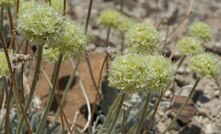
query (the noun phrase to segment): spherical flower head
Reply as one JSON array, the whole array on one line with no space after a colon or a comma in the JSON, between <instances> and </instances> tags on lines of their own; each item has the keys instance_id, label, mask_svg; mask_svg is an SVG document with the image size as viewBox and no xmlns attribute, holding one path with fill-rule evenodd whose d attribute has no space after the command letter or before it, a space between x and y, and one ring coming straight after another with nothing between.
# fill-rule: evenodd
<instances>
[{"instance_id":1,"label":"spherical flower head","mask_svg":"<svg viewBox=\"0 0 221 134\"><path fill-rule=\"evenodd\" d=\"M56 44L62 36L62 31L63 25L62 27L63 20L61 15L54 9L48 5L46 4L39 3L35 3L34 6L34 8L27 9L22 12L19 13L17 23L17 29L20 34L26 39L31 40L39 45L43 44L48 42Z\"/></svg>"},{"instance_id":2,"label":"spherical flower head","mask_svg":"<svg viewBox=\"0 0 221 134\"><path fill-rule=\"evenodd\" d=\"M82 26L74 21L68 19L64 21L64 26L63 37L61 39L60 43L56 45L51 44L50 46L59 48L59 51L64 54L65 52L68 55L70 55L75 58L79 58L80 57L84 54L86 47L87 41L88 43L88 38L83 27L84 26Z\"/></svg>"},{"instance_id":3,"label":"spherical flower head","mask_svg":"<svg viewBox=\"0 0 221 134\"><path fill-rule=\"evenodd\" d=\"M174 74L172 64L170 60L165 58L162 56L147 56L147 63L149 67L148 69L147 84L148 84L147 89L148 92L156 93L160 93L166 90L170 85L174 79Z\"/></svg>"},{"instance_id":4,"label":"spherical flower head","mask_svg":"<svg viewBox=\"0 0 221 134\"><path fill-rule=\"evenodd\" d=\"M195 55L203 52L203 48L200 41L197 39L193 37L185 37L183 38L178 41L177 47L180 52L184 55Z\"/></svg>"},{"instance_id":5,"label":"spherical flower head","mask_svg":"<svg viewBox=\"0 0 221 134\"><path fill-rule=\"evenodd\" d=\"M0 6L5 7L9 7L15 4L16 2L16 0L0 0Z\"/></svg>"},{"instance_id":6,"label":"spherical flower head","mask_svg":"<svg viewBox=\"0 0 221 134\"><path fill-rule=\"evenodd\" d=\"M99 19L99 23L105 26L110 27L117 28L118 25L120 21L121 17L121 15L119 11L112 9L109 9L105 10L100 13Z\"/></svg>"},{"instance_id":7,"label":"spherical flower head","mask_svg":"<svg viewBox=\"0 0 221 134\"><path fill-rule=\"evenodd\" d=\"M190 34L195 37L205 42L207 42L211 40L212 38L212 32L211 27L207 24L203 22L199 21L197 22L195 22L191 25L190 30Z\"/></svg>"},{"instance_id":8,"label":"spherical flower head","mask_svg":"<svg viewBox=\"0 0 221 134\"><path fill-rule=\"evenodd\" d=\"M203 54L196 55L191 58L191 64L190 66L192 71L197 73L201 77L208 77L217 78L215 77L219 76L220 72L220 66L219 66L217 58L212 54L208 53L201 53Z\"/></svg>"},{"instance_id":9,"label":"spherical flower head","mask_svg":"<svg viewBox=\"0 0 221 134\"><path fill-rule=\"evenodd\" d=\"M130 49L135 52L139 54L144 54L144 55L148 54L152 52L159 41L160 39L159 34L155 27L153 25L145 23L136 23L129 29L125 36L125 40L127 41L130 46Z\"/></svg>"},{"instance_id":10,"label":"spherical flower head","mask_svg":"<svg viewBox=\"0 0 221 134\"><path fill-rule=\"evenodd\" d=\"M0 50L0 78L4 76L7 77L10 75L10 74L7 62L4 52L5 51Z\"/></svg>"},{"instance_id":11,"label":"spherical flower head","mask_svg":"<svg viewBox=\"0 0 221 134\"><path fill-rule=\"evenodd\" d=\"M127 32L128 30L135 22L131 19L122 15L120 19L119 24L118 24L116 29L123 33Z\"/></svg>"},{"instance_id":12,"label":"spherical flower head","mask_svg":"<svg viewBox=\"0 0 221 134\"><path fill-rule=\"evenodd\" d=\"M128 54L126 55L116 56L112 62L111 63L111 68L110 66L108 81L109 79L109 86L116 88L126 93L131 93L139 91L147 87L146 81L148 72L148 70L145 57L142 56L137 54Z\"/></svg>"}]
</instances>

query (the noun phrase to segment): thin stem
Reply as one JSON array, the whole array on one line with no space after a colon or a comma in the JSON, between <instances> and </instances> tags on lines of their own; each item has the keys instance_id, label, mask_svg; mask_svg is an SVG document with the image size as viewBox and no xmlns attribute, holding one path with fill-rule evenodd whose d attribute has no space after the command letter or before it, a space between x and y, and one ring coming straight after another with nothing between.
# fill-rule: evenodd
<instances>
[{"instance_id":1,"label":"thin stem","mask_svg":"<svg viewBox=\"0 0 221 134\"><path fill-rule=\"evenodd\" d=\"M106 39L106 48L110 47L109 46L109 39L110 35L111 27L108 27ZM108 60L110 56L107 50L106 53L106 54L108 58L107 57L106 66L106 75L108 71L108 64L109 64Z\"/></svg>"},{"instance_id":2,"label":"thin stem","mask_svg":"<svg viewBox=\"0 0 221 134\"><path fill-rule=\"evenodd\" d=\"M122 34L121 47L120 51L121 49L121 54L123 52L124 48L124 38L125 40L124 35L122 32Z\"/></svg>"},{"instance_id":3,"label":"thin stem","mask_svg":"<svg viewBox=\"0 0 221 134\"><path fill-rule=\"evenodd\" d=\"M164 92L161 92L160 96L159 97L155 106L154 111L151 118L154 119L154 117L156 113L159 106L160 102L161 101L164 94Z\"/></svg>"},{"instance_id":4,"label":"thin stem","mask_svg":"<svg viewBox=\"0 0 221 134\"><path fill-rule=\"evenodd\" d=\"M2 43L2 46L4 51L8 66L10 74L10 77L12 81L13 86L14 84L13 93L14 93L17 107L18 108L20 107L21 112L25 121L28 131L29 134L33 133L32 132L29 121L28 120L27 116L22 103L21 104L21 99L19 94L17 85L15 80L14 75L11 64L9 56L5 42L2 36L2 34L0 31L0 39Z\"/></svg>"},{"instance_id":5,"label":"thin stem","mask_svg":"<svg viewBox=\"0 0 221 134\"><path fill-rule=\"evenodd\" d=\"M71 86L74 80L75 75L80 62L80 61L79 59L69 79L68 78L67 86L66 84L65 88L61 101L61 106L63 106L66 98L67 93ZM55 121L57 121L57 119L60 114L60 106L57 110L55 117Z\"/></svg>"},{"instance_id":6,"label":"thin stem","mask_svg":"<svg viewBox=\"0 0 221 134\"><path fill-rule=\"evenodd\" d=\"M87 33L88 29L88 27L90 19L91 12L93 3L93 0L90 0L89 5L87 17L85 27L85 33Z\"/></svg>"},{"instance_id":7,"label":"thin stem","mask_svg":"<svg viewBox=\"0 0 221 134\"><path fill-rule=\"evenodd\" d=\"M96 107L96 103L98 99L99 97L100 99L100 92L99 92L101 80L103 70L105 63L107 60L108 56L106 54L106 57L104 59L100 70L98 84L98 90L97 88L96 93L95 100L92 107L92 111L91 115L92 113L91 120L89 128L89 133L93 132L92 131L93 120Z\"/></svg>"},{"instance_id":8,"label":"thin stem","mask_svg":"<svg viewBox=\"0 0 221 134\"><path fill-rule=\"evenodd\" d=\"M63 16L67 15L66 14L66 4L67 0L64 0L63 7ZM50 3L51 3L51 2L50 1Z\"/></svg>"},{"instance_id":9,"label":"thin stem","mask_svg":"<svg viewBox=\"0 0 221 134\"><path fill-rule=\"evenodd\" d=\"M37 60L35 71L33 78L32 85L31 87L29 96L26 102L25 109L27 111L29 107L34 94L38 79L39 79L40 70L41 66L42 59L43 45L38 45Z\"/></svg>"},{"instance_id":10,"label":"thin stem","mask_svg":"<svg viewBox=\"0 0 221 134\"><path fill-rule=\"evenodd\" d=\"M110 134L112 131L115 125L119 114L123 103L124 101L124 99L126 95L127 94L123 93L120 98L119 103L118 105L117 103L118 106L115 113L114 112L113 123L112 121L108 130L108 134Z\"/></svg>"},{"instance_id":11,"label":"thin stem","mask_svg":"<svg viewBox=\"0 0 221 134\"><path fill-rule=\"evenodd\" d=\"M138 125L136 129L136 133L134 134L140 134L141 129L143 125L143 123L145 119L146 112L148 108L148 105L150 101L151 97L151 93L149 92L148 92L145 102L143 109L143 110L139 119Z\"/></svg>"},{"instance_id":12,"label":"thin stem","mask_svg":"<svg viewBox=\"0 0 221 134\"><path fill-rule=\"evenodd\" d=\"M14 27L12 16L11 9L9 8L7 9L8 13L9 19L11 31L11 37L10 41L9 48L13 49L14 47L15 33L13 32L15 28Z\"/></svg>"},{"instance_id":13,"label":"thin stem","mask_svg":"<svg viewBox=\"0 0 221 134\"><path fill-rule=\"evenodd\" d=\"M178 64L177 69L179 69L186 57L186 55L183 55L181 59Z\"/></svg>"},{"instance_id":14,"label":"thin stem","mask_svg":"<svg viewBox=\"0 0 221 134\"><path fill-rule=\"evenodd\" d=\"M5 7L1 6L1 18L0 22L1 20L0 28L0 32L3 32L3 28L4 24L3 26L4 20L4 8Z\"/></svg>"},{"instance_id":15,"label":"thin stem","mask_svg":"<svg viewBox=\"0 0 221 134\"><path fill-rule=\"evenodd\" d=\"M7 82L5 77L4 79L5 90L6 100L6 110L5 125L5 134L9 134L9 118L10 120L9 111L10 111L9 107L10 101L9 103L10 98L9 100L8 90L8 87Z\"/></svg>"},{"instance_id":16,"label":"thin stem","mask_svg":"<svg viewBox=\"0 0 221 134\"><path fill-rule=\"evenodd\" d=\"M118 95L115 99L113 103L110 108L109 107L108 113L105 120L103 127L106 128L111 125L109 124L111 123L113 118L112 117L112 116L114 113L115 108L116 110L117 104L119 104L120 99L121 95Z\"/></svg>"},{"instance_id":17,"label":"thin stem","mask_svg":"<svg viewBox=\"0 0 221 134\"><path fill-rule=\"evenodd\" d=\"M123 110L123 116L121 128L121 134L124 134L125 122L126 114L126 110Z\"/></svg>"},{"instance_id":18,"label":"thin stem","mask_svg":"<svg viewBox=\"0 0 221 134\"><path fill-rule=\"evenodd\" d=\"M123 10L124 0L121 0L120 9L121 12L123 12Z\"/></svg>"},{"instance_id":19,"label":"thin stem","mask_svg":"<svg viewBox=\"0 0 221 134\"><path fill-rule=\"evenodd\" d=\"M33 97L37 83L39 77L41 65L42 59L43 45L38 45L37 60L35 71L33 78L31 87L29 95L27 99L25 107L25 111L27 112L33 98ZM17 128L17 134L20 134L21 132L22 125L23 123L23 119L21 118L20 117L19 122Z\"/></svg>"},{"instance_id":20,"label":"thin stem","mask_svg":"<svg viewBox=\"0 0 221 134\"><path fill-rule=\"evenodd\" d=\"M184 109L186 105L190 99L192 97L195 90L200 80L200 78L198 78L195 83L192 89L191 90L190 94L189 95L179 110L175 116L167 127L163 132L163 134L165 134L173 125L177 119Z\"/></svg>"},{"instance_id":21,"label":"thin stem","mask_svg":"<svg viewBox=\"0 0 221 134\"><path fill-rule=\"evenodd\" d=\"M67 118L65 114L61 105L59 97L56 95L55 94L55 98L59 106L60 109L61 107L61 118L63 115L64 119L64 120L66 124L68 127L69 131L71 131L68 123ZM47 74L43 68L41 65L41 69L44 75L50 86L51 89L53 86L50 80L49 79L48 75Z\"/></svg>"},{"instance_id":22,"label":"thin stem","mask_svg":"<svg viewBox=\"0 0 221 134\"><path fill-rule=\"evenodd\" d=\"M49 111L55 95L55 91L57 86L57 82L60 69L61 64L62 62L63 56L64 55L60 54L59 59L57 63L58 63L57 65L56 72L54 77L55 77L53 81L52 82L53 87L50 89L49 98L48 103L46 105L43 115L42 114L41 119L36 131L36 134L40 134L42 129L45 124L45 119L46 121L47 117Z\"/></svg>"},{"instance_id":23,"label":"thin stem","mask_svg":"<svg viewBox=\"0 0 221 134\"><path fill-rule=\"evenodd\" d=\"M16 12L18 15L19 9L20 0L17 0L16 7Z\"/></svg>"}]
</instances>

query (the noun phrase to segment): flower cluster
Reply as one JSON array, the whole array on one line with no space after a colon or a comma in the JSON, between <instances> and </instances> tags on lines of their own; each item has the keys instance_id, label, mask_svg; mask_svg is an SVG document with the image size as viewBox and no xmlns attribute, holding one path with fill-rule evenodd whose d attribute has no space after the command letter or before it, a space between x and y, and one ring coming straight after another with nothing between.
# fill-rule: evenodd
<instances>
[{"instance_id":1,"label":"flower cluster","mask_svg":"<svg viewBox=\"0 0 221 134\"><path fill-rule=\"evenodd\" d=\"M0 6L5 7L9 7L15 4L16 2L16 0L0 0Z\"/></svg>"},{"instance_id":2,"label":"flower cluster","mask_svg":"<svg viewBox=\"0 0 221 134\"><path fill-rule=\"evenodd\" d=\"M141 91L145 91L155 93L159 93L167 89L169 85L170 85L174 78L174 75L171 62L163 57L164 56L144 56L137 54L135 54L131 53L126 55L118 56L112 61L110 70L109 71L109 78L108 78L110 86L122 90L123 92L130 93Z\"/></svg>"},{"instance_id":3,"label":"flower cluster","mask_svg":"<svg viewBox=\"0 0 221 134\"><path fill-rule=\"evenodd\" d=\"M148 54L152 52L159 41L160 39L159 34L155 27L153 25L145 23L136 23L130 28L126 34L125 39L128 43L130 46L131 51L141 54Z\"/></svg>"},{"instance_id":4,"label":"flower cluster","mask_svg":"<svg viewBox=\"0 0 221 134\"><path fill-rule=\"evenodd\" d=\"M182 39L178 41L177 47L182 54L187 55L193 55L198 54L203 52L203 48L200 41L197 39L193 37L186 37L182 38Z\"/></svg>"},{"instance_id":5,"label":"flower cluster","mask_svg":"<svg viewBox=\"0 0 221 134\"><path fill-rule=\"evenodd\" d=\"M23 11L21 11L18 17L17 24L17 29L22 36L27 39L31 40L36 43L40 45L48 42L55 44L59 42L58 38L59 39L60 39L62 35L62 24L63 20L62 18L57 11L48 5L47 4L39 3L33 3L35 8L29 7L27 5L23 7Z\"/></svg>"},{"instance_id":6,"label":"flower cluster","mask_svg":"<svg viewBox=\"0 0 221 134\"><path fill-rule=\"evenodd\" d=\"M10 74L7 62L5 55L3 51L0 51L0 77L4 77L2 76L8 77Z\"/></svg>"},{"instance_id":7,"label":"flower cluster","mask_svg":"<svg viewBox=\"0 0 221 134\"><path fill-rule=\"evenodd\" d=\"M167 89L173 80L174 78L174 74L171 61L167 59L166 59L162 56L147 56L147 63L149 67L147 79L147 91L149 91L153 93L160 93Z\"/></svg>"},{"instance_id":8,"label":"flower cluster","mask_svg":"<svg viewBox=\"0 0 221 134\"><path fill-rule=\"evenodd\" d=\"M195 22L191 25L190 30L190 34L195 37L205 42L209 41L210 39L211 41L212 36L212 32L211 27L207 24L203 22L199 21L197 22Z\"/></svg>"},{"instance_id":9,"label":"flower cluster","mask_svg":"<svg viewBox=\"0 0 221 134\"><path fill-rule=\"evenodd\" d=\"M121 19L121 15L119 11L111 9L107 9L109 10L105 10L100 13L99 19L99 23L105 26L110 27L117 28L119 23Z\"/></svg>"},{"instance_id":10,"label":"flower cluster","mask_svg":"<svg viewBox=\"0 0 221 134\"><path fill-rule=\"evenodd\" d=\"M147 85L146 83L148 74L148 70L145 57L137 54L126 54L128 55L123 55L115 57L113 61L111 63L111 68L110 66L108 81L109 79L109 86L116 88L126 93L131 93L139 91L142 89L145 89Z\"/></svg>"},{"instance_id":11,"label":"flower cluster","mask_svg":"<svg viewBox=\"0 0 221 134\"><path fill-rule=\"evenodd\" d=\"M202 77L208 77L217 78L215 77L219 76L220 72L220 66L219 66L217 58L213 55L208 53L201 53L203 54L196 55L191 58L191 66L190 66L192 70L193 71L199 74L201 78Z\"/></svg>"},{"instance_id":12,"label":"flower cluster","mask_svg":"<svg viewBox=\"0 0 221 134\"><path fill-rule=\"evenodd\" d=\"M64 26L63 37L61 39L60 43L57 45L53 46L53 44L49 45L53 47L54 47L58 48L61 53L65 54L69 54L76 58L78 58L82 56L82 54L84 54L88 40L87 36L85 35L85 31L83 27L75 22L71 20L67 19L66 21L65 19Z\"/></svg>"}]
</instances>

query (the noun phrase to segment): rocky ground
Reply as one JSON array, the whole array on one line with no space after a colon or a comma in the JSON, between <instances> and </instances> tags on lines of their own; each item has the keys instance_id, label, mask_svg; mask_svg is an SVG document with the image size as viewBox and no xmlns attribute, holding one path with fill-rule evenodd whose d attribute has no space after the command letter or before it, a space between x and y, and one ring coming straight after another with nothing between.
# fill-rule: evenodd
<instances>
[{"instance_id":1,"label":"rocky ground","mask_svg":"<svg viewBox=\"0 0 221 134\"><path fill-rule=\"evenodd\" d=\"M167 18L167 23L164 23L159 26L159 30L161 35L161 41L165 40L165 35L167 30L167 26L169 26L169 33L176 30L167 40L163 48L161 45L162 53L167 56L173 54L172 58L175 63L180 60L181 55L176 48L176 43L177 39L188 34L189 25L194 21L201 20L212 26L213 30L213 41L203 44L207 51L217 54L220 59L221 49L221 42L220 38L221 32L221 1L217 0L193 0L193 4L191 8L189 8L190 2L191 0L186 1L176 0L124 0L124 7L123 12L127 15L137 20L151 22L157 26L160 22L162 18ZM170 132L173 134L177 133L184 134L221 134L221 98L220 79L214 80L202 79L196 89L194 97L188 104L175 126ZM180 106L192 87L196 78L194 74L192 74L188 68L188 62L189 58L186 59L176 75L174 85L165 94L161 103L155 119L157 132L161 133L171 120L174 114ZM109 8L120 9L120 0L94 0L89 29L89 33L95 36L95 41L88 46L88 56L91 62L96 81L98 81L99 73L105 54L105 41L107 30L108 29L98 24L97 19L101 10ZM79 85L78 80L81 79L88 95L90 102L94 102L95 92L84 57L80 64L77 77L72 87L68 92L64 109L64 110L70 122L85 103L85 100ZM70 3L69 13L73 18L78 20L84 24L86 19L89 1L77 0L72 0ZM39 96L42 102L41 105L43 107L47 99L48 84L41 72L36 95ZM69 76L73 69L70 65L70 63L62 64L61 75L59 81L59 86L62 94L64 88L64 84ZM113 30L111 30L110 43L113 50L120 51L121 35ZM42 66L50 77L53 65L44 62ZM86 120L82 114L81 113L75 122L81 126L85 125ZM192 13L189 18L183 22L183 21L189 9ZM174 29L182 22L184 23L177 29Z\"/></svg>"}]
</instances>

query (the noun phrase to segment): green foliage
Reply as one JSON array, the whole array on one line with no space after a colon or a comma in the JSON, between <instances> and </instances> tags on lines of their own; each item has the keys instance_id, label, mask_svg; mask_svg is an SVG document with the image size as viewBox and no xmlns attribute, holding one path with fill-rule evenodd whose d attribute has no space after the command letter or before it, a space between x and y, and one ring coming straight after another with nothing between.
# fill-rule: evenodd
<instances>
[{"instance_id":1,"label":"green foliage","mask_svg":"<svg viewBox=\"0 0 221 134\"><path fill-rule=\"evenodd\" d=\"M220 66L219 66L217 58L212 54L208 53L201 53L203 54L196 55L191 58L191 66L190 66L192 70L193 71L199 74L201 78L202 77L208 77L217 78L215 77L219 76L220 72Z\"/></svg>"},{"instance_id":2,"label":"green foliage","mask_svg":"<svg viewBox=\"0 0 221 134\"><path fill-rule=\"evenodd\" d=\"M20 34L26 39L31 40L36 43L40 45L48 42L55 44L59 43L59 39L62 37L62 33L63 23L62 25L63 20L59 13L54 9L48 5L46 4L39 3L35 3L34 6L34 8L32 7L26 9L18 15L17 25L17 29Z\"/></svg>"},{"instance_id":3,"label":"green foliage","mask_svg":"<svg viewBox=\"0 0 221 134\"><path fill-rule=\"evenodd\" d=\"M148 68L147 85L148 83L147 90L149 92L156 93L160 93L167 89L170 84L171 84L174 79L174 74L171 61L170 60L165 58L162 56L147 56L147 63L149 68Z\"/></svg>"},{"instance_id":4,"label":"green foliage","mask_svg":"<svg viewBox=\"0 0 221 134\"><path fill-rule=\"evenodd\" d=\"M177 44L177 47L180 52L184 55L195 55L203 52L203 48L200 41L197 39L193 37L185 37L181 39L180 39Z\"/></svg>"},{"instance_id":5,"label":"green foliage","mask_svg":"<svg viewBox=\"0 0 221 134\"><path fill-rule=\"evenodd\" d=\"M205 42L207 42L211 40L212 38L212 32L211 27L207 24L203 22L199 21L195 22L190 26L190 34L195 37Z\"/></svg>"},{"instance_id":6,"label":"green foliage","mask_svg":"<svg viewBox=\"0 0 221 134\"><path fill-rule=\"evenodd\" d=\"M133 52L140 54L145 54L143 55L150 54L155 48L160 39L159 34L155 27L153 25L145 23L136 23L130 28L126 34L125 38L126 42L130 45L130 51Z\"/></svg>"},{"instance_id":7,"label":"green foliage","mask_svg":"<svg viewBox=\"0 0 221 134\"><path fill-rule=\"evenodd\" d=\"M128 55L124 55L115 57L111 64L111 68L110 66L108 81L109 79L109 86L116 88L126 93L131 93L139 91L146 88L147 84L146 82L148 78L147 79L148 73L148 66L147 66L145 57L137 54L126 54Z\"/></svg>"}]
</instances>

